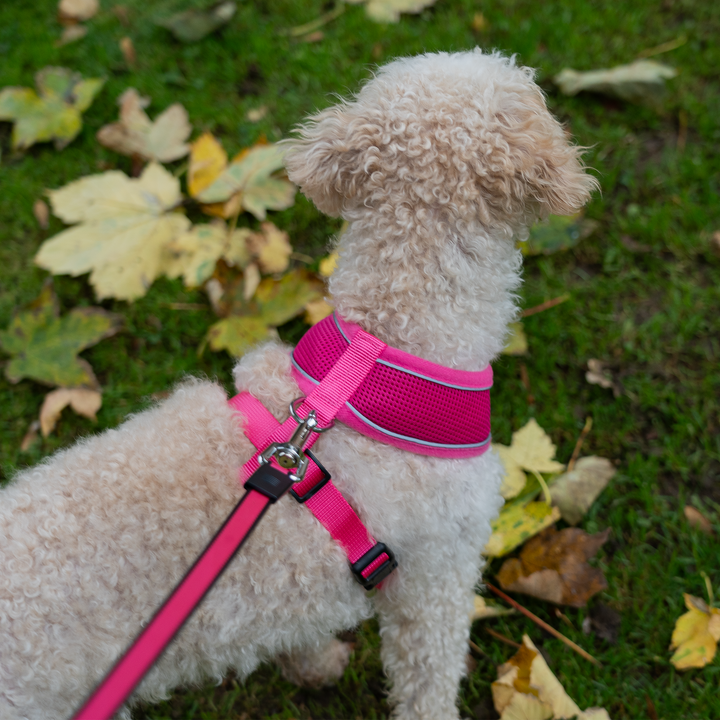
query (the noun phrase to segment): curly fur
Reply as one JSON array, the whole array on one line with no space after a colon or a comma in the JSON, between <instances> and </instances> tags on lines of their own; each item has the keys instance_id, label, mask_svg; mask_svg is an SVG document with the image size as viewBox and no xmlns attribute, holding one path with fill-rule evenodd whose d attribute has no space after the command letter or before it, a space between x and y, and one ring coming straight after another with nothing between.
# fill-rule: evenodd
<instances>
[{"instance_id":1,"label":"curly fur","mask_svg":"<svg viewBox=\"0 0 720 720\"><path fill-rule=\"evenodd\" d=\"M288 148L289 177L325 212L342 215L351 225L340 241L340 261L329 285L339 313L396 347L454 368L482 369L502 348L508 322L514 317L521 260L515 244L536 217L579 210L596 184L580 164L580 153L549 113L531 71L498 54L474 52L403 58L382 68L355 97L308 119ZM473 589L480 576L482 550L500 506L501 463L492 452L466 461L420 457L371 440L340 424L314 446L338 486L372 533L394 549L400 565L371 601L350 575L345 555L307 509L286 497L275 505L184 629L133 695L132 701L162 699L176 686L220 677L231 667L243 678L262 661L279 656L287 676L317 685L340 676L350 653L332 637L377 611L381 622L382 654L396 719L457 719L456 695L464 664ZM19 475L0 497L0 720L54 720L68 715L172 588L242 494L237 470L253 453L217 384L188 380L163 403L98 436L89 438ZM246 355L234 371L237 390L251 390L280 420L299 391L289 372L288 347L273 342Z\"/></svg>"}]
</instances>

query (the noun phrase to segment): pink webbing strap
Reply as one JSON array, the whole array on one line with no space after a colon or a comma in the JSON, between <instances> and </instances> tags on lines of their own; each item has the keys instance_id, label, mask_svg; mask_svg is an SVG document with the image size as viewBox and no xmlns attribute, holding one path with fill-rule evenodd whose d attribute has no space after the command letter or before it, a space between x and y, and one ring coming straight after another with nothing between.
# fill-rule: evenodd
<instances>
[{"instance_id":1,"label":"pink webbing strap","mask_svg":"<svg viewBox=\"0 0 720 720\"><path fill-rule=\"evenodd\" d=\"M95 689L90 697L73 716L72 720L109 720L138 684L209 590L266 510L271 499L253 489L246 493L205 550L128 650Z\"/></svg>"},{"instance_id":2,"label":"pink webbing strap","mask_svg":"<svg viewBox=\"0 0 720 720\"><path fill-rule=\"evenodd\" d=\"M385 343L360 329L349 346L325 377L304 400L298 411L299 417L305 417L311 409L315 409L321 426L328 425L357 389L375 365L375 361L386 347ZM355 563L378 544L372 537L360 519L330 480L309 498L305 503L318 520L344 549L351 563ZM246 417L245 432L249 440L260 450L275 442L286 440L298 424L290 417L281 425L258 400L248 393L242 393L230 400L231 407ZM312 461L304 479L294 487L295 494L302 496L314 487L324 474ZM366 579L389 558L383 553L360 573ZM259 466L257 453L243 468L245 478L249 477ZM309 449L319 436L313 433L304 449Z\"/></svg>"}]
</instances>

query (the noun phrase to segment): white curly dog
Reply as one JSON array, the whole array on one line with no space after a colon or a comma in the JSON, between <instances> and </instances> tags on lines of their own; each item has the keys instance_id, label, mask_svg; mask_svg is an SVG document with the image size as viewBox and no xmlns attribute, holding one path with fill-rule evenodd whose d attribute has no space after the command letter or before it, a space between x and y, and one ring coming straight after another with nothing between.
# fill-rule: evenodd
<instances>
[{"instance_id":1,"label":"white curly dog","mask_svg":"<svg viewBox=\"0 0 720 720\"><path fill-rule=\"evenodd\" d=\"M474 371L484 369L503 348L508 323L515 317L522 259L515 243L526 238L528 225L550 213L572 214L582 207L597 184L583 169L579 151L548 111L531 69L517 66L513 59L477 51L401 58L381 68L354 98L311 116L288 147L288 175L323 212L348 220L330 290L338 314L396 348L450 368ZM177 687L222 677L230 668L244 678L263 661L279 657L286 674L293 681L320 684L339 678L348 662L349 648L333 636L377 612L381 628L383 658L395 718L434 720L457 718L457 688L464 671L472 599L492 521L500 509L501 463L493 452L464 460L421 456L371 439L339 423L313 449L373 535L393 549L400 565L372 598L352 577L345 553L305 507L286 496L276 503L180 634L130 699L155 702ZM218 383L188 380L164 402L21 473L0 494L0 719L56 720L69 716L183 575L243 493L237 470L254 452ZM272 342L247 354L234 370L236 387L254 394L281 421L300 392L290 373L289 347Z\"/></svg>"}]
</instances>

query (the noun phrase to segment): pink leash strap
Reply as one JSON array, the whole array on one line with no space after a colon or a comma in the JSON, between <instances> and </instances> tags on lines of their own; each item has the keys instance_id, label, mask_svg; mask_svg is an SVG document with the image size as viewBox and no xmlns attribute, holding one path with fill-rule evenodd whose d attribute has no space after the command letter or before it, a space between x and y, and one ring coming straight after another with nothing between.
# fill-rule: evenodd
<instances>
[{"instance_id":1,"label":"pink leash strap","mask_svg":"<svg viewBox=\"0 0 720 720\"><path fill-rule=\"evenodd\" d=\"M193 612L252 531L270 504L279 498L292 484L286 473L269 463L263 466L263 472L257 473L259 466L257 453L243 468L248 490L210 543L129 648L73 716L71 720L109 720L132 692ZM330 424L339 410L357 389L372 368L376 359L386 345L370 334L360 331L321 384L306 397L298 410L298 415L304 418L314 408L321 426ZM371 543L371 538L351 508L347 507L361 529L354 525L352 518L335 503L326 506L326 502L318 504L319 514L313 510L325 526L334 528L352 559L365 547L376 552L385 548L381 543ZM246 416L256 419L267 442L285 442L298 424L291 417L280 425L261 404L257 403ZM313 463L300 487L323 474L319 466ZM379 567L390 557L385 553L385 561L378 557L368 564L367 551L358 561L365 559L366 570ZM329 486L329 482L307 501L308 506ZM318 437L312 433L305 447L310 447ZM337 490L331 486L342 502L348 505ZM368 573L359 575L365 580L369 577ZM237 398L233 398L231 405L235 406Z\"/></svg>"}]
</instances>

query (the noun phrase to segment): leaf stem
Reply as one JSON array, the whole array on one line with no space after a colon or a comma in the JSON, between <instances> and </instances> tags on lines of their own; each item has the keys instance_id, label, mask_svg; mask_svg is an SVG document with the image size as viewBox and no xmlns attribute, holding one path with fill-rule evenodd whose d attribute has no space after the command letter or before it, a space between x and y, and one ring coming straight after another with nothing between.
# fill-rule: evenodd
<instances>
[{"instance_id":1,"label":"leaf stem","mask_svg":"<svg viewBox=\"0 0 720 720\"><path fill-rule=\"evenodd\" d=\"M506 644L518 649L522 648L522 645L512 640L511 639L487 626L483 626L483 629L491 635Z\"/></svg>"},{"instance_id":2,"label":"leaf stem","mask_svg":"<svg viewBox=\"0 0 720 720\"><path fill-rule=\"evenodd\" d=\"M571 472L573 469L576 462L585 439L592 427L593 423L592 417L588 415L583 429L577 441L570 460L567 467L567 472Z\"/></svg>"},{"instance_id":3,"label":"leaf stem","mask_svg":"<svg viewBox=\"0 0 720 720\"><path fill-rule=\"evenodd\" d=\"M548 505L552 505L552 497L546 482L542 476L539 472L533 469L531 471L534 475L538 481L542 489L545 501Z\"/></svg>"},{"instance_id":4,"label":"leaf stem","mask_svg":"<svg viewBox=\"0 0 720 720\"><path fill-rule=\"evenodd\" d=\"M597 666L602 668L602 663L588 653L575 643L551 626L530 611L525 608L489 582L485 581L485 585L493 592L534 622L542 628L560 640L583 657Z\"/></svg>"},{"instance_id":5,"label":"leaf stem","mask_svg":"<svg viewBox=\"0 0 720 720\"><path fill-rule=\"evenodd\" d=\"M570 299L571 295L566 293L560 296L542 303L536 306L526 309L521 312L521 317L527 317L551 308L564 302Z\"/></svg>"}]
</instances>

